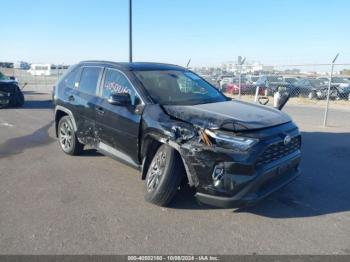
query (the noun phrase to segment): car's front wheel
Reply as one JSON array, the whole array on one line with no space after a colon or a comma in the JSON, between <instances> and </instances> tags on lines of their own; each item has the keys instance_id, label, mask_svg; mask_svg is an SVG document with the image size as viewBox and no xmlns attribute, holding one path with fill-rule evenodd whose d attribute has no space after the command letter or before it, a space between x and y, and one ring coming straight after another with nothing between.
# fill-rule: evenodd
<instances>
[{"instance_id":1,"label":"car's front wheel","mask_svg":"<svg viewBox=\"0 0 350 262\"><path fill-rule=\"evenodd\" d=\"M61 148L66 154L73 155L79 155L83 149L84 145L79 142L76 136L76 134L74 130L72 122L69 116L63 116L60 120L58 126L58 133L59 143L61 147Z\"/></svg>"},{"instance_id":2,"label":"car's front wheel","mask_svg":"<svg viewBox=\"0 0 350 262\"><path fill-rule=\"evenodd\" d=\"M148 170L146 177L146 189L145 198L147 201L160 206L166 206L170 203L174 196L182 180L184 173L182 161L178 153L174 149L169 146L164 144L160 146L153 158Z\"/></svg>"},{"instance_id":3,"label":"car's front wheel","mask_svg":"<svg viewBox=\"0 0 350 262\"><path fill-rule=\"evenodd\" d=\"M24 101L24 96L22 92L19 92L16 98L15 102L15 106L20 107L22 107L24 105L25 99Z\"/></svg>"}]
</instances>

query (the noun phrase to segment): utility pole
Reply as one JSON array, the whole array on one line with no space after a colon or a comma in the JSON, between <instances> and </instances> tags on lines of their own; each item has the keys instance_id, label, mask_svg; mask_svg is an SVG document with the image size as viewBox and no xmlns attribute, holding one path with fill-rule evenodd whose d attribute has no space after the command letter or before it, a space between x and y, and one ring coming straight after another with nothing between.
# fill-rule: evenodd
<instances>
[{"instance_id":1,"label":"utility pole","mask_svg":"<svg viewBox=\"0 0 350 262\"><path fill-rule=\"evenodd\" d=\"M129 62L132 63L133 61L132 42L132 0L129 0Z\"/></svg>"},{"instance_id":2,"label":"utility pole","mask_svg":"<svg viewBox=\"0 0 350 262\"><path fill-rule=\"evenodd\" d=\"M339 53L338 53L333 60L331 64L331 68L330 77L328 85L327 99L325 112L324 117L323 127L325 127L327 126L327 122L329 106L330 93L332 80L334 68L334 65L339 55Z\"/></svg>"}]
</instances>

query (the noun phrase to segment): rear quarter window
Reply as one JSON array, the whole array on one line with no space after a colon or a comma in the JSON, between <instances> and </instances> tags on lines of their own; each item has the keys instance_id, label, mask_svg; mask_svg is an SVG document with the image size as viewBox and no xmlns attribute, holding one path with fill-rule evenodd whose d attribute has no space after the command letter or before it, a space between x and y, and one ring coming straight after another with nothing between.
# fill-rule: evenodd
<instances>
[{"instance_id":1,"label":"rear quarter window","mask_svg":"<svg viewBox=\"0 0 350 262\"><path fill-rule=\"evenodd\" d=\"M65 85L63 86L70 88L74 88L76 83L79 81L80 71L80 67L77 67L67 74L67 76L63 79L62 83Z\"/></svg>"}]
</instances>

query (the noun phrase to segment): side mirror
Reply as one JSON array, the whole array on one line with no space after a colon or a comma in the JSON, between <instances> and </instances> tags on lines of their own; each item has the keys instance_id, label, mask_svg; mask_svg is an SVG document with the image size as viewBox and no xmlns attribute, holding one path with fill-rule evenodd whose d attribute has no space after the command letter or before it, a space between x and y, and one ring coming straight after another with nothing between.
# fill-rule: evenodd
<instances>
[{"instance_id":1,"label":"side mirror","mask_svg":"<svg viewBox=\"0 0 350 262\"><path fill-rule=\"evenodd\" d=\"M111 95L108 99L108 103L113 104L111 105L127 106L131 105L131 97L129 93L118 93Z\"/></svg>"}]
</instances>

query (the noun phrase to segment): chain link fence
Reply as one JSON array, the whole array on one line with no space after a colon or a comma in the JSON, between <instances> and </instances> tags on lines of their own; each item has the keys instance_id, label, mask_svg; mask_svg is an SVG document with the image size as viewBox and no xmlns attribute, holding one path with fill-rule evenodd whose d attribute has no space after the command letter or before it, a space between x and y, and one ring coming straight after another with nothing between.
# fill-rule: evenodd
<instances>
[{"instance_id":1,"label":"chain link fence","mask_svg":"<svg viewBox=\"0 0 350 262\"><path fill-rule=\"evenodd\" d=\"M299 65L295 65L269 65L258 71L253 71L253 65L247 65L237 66L230 70L218 70L207 68L193 69L198 73L202 75L205 79L214 85L228 96L238 99L259 103L259 102L266 103L273 105L274 97L277 91L288 92L290 97L287 105L319 107L321 109L328 110L328 106L332 108L343 110L350 110L350 64L340 64L334 65L333 75L331 71L332 67L331 64L305 64Z\"/></svg>"},{"instance_id":2,"label":"chain link fence","mask_svg":"<svg viewBox=\"0 0 350 262\"><path fill-rule=\"evenodd\" d=\"M47 75L43 74L31 73L30 70L12 68L8 68L0 67L0 78L2 73L3 78L16 80L21 88L28 90L46 93L51 93L54 86L57 81L68 69L51 69Z\"/></svg>"},{"instance_id":3,"label":"chain link fence","mask_svg":"<svg viewBox=\"0 0 350 262\"><path fill-rule=\"evenodd\" d=\"M288 92L291 95L287 105L315 106L326 110L327 104L331 108L350 111L350 64L339 64L334 66L334 72L331 79L331 64L325 64L281 65L265 66L258 71L254 71L252 65L247 64L231 71L215 68L208 68L192 69L214 85L228 96L252 102L267 101L272 106L274 94L278 91ZM29 70L0 67L0 73L4 76L13 78L18 81L20 87L35 92L51 93L57 80L66 72L67 68L63 69L54 68L46 75L34 74Z\"/></svg>"}]
</instances>

